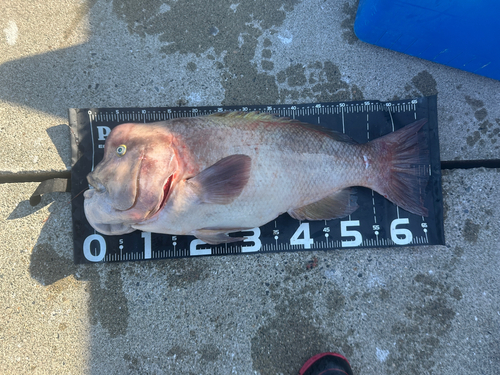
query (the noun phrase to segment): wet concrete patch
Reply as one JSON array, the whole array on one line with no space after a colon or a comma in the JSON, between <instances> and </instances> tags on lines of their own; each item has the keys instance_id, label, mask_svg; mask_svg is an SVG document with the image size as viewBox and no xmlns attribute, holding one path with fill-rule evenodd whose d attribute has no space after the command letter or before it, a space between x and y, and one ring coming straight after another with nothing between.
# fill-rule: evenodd
<instances>
[{"instance_id":1,"label":"wet concrete patch","mask_svg":"<svg viewBox=\"0 0 500 375\"><path fill-rule=\"evenodd\" d=\"M50 285L70 275L73 275L76 271L76 267L71 260L69 260L65 257L60 256L54 249L52 245L47 243L39 243L33 248L31 256L30 267L30 273L32 277L43 285Z\"/></svg>"},{"instance_id":2,"label":"wet concrete patch","mask_svg":"<svg viewBox=\"0 0 500 375\"><path fill-rule=\"evenodd\" d=\"M432 74L425 70L424 70L412 78L412 83L423 96L429 96L438 94L437 87L437 83Z\"/></svg>"},{"instance_id":3,"label":"wet concrete patch","mask_svg":"<svg viewBox=\"0 0 500 375\"><path fill-rule=\"evenodd\" d=\"M467 135L466 140L467 145L471 148L479 146L479 147L484 148L487 146L496 149L494 150L500 149L500 145L497 144L500 136L500 119L490 119L488 112L483 101L479 99L476 99L468 95L465 95L465 100L466 102L474 112L474 119L471 127L466 130L473 132Z\"/></svg>"},{"instance_id":4,"label":"wet concrete patch","mask_svg":"<svg viewBox=\"0 0 500 375\"><path fill-rule=\"evenodd\" d=\"M439 277L420 273L414 277L415 284L411 286L407 293L412 294L411 302L406 304L403 318L392 325L391 332L394 336L396 346L387 359L387 365L392 368L394 374L417 374L430 371L436 364L433 354L440 346L447 335L450 331L452 322L456 315L455 305L462 297L461 291L456 287L445 284L441 281L444 275Z\"/></svg>"},{"instance_id":5,"label":"wet concrete patch","mask_svg":"<svg viewBox=\"0 0 500 375\"><path fill-rule=\"evenodd\" d=\"M329 337L325 336L313 322L314 313L312 309L313 303L311 299L303 297L301 298L287 293L286 296L276 308L276 316L268 320L257 332L251 340L251 351L254 370L264 374L274 374L278 373L289 374L295 373L309 357L325 350L328 346Z\"/></svg>"},{"instance_id":6,"label":"wet concrete patch","mask_svg":"<svg viewBox=\"0 0 500 375\"><path fill-rule=\"evenodd\" d=\"M113 2L113 9L116 14L127 23L130 32L135 33L143 37L147 35L155 35L166 45L161 49L165 53L201 53L213 47L216 53L220 54L232 48L237 48L239 44L239 35L247 33L261 33L263 29L268 29L279 26L284 20L287 12L291 11L298 1L290 1L285 4L281 1L277 0L262 2L257 6L252 2L239 3L235 8L232 0L228 0L210 3L200 0L191 1L183 0L173 1L166 3L162 0L149 0L147 4L129 0L118 0Z\"/></svg>"},{"instance_id":7,"label":"wet concrete patch","mask_svg":"<svg viewBox=\"0 0 500 375\"><path fill-rule=\"evenodd\" d=\"M347 2L343 5L342 10L346 17L341 24L341 28L343 29L342 36L345 41L350 44L354 44L359 40L356 35L354 31L354 24L359 3L359 0L355 0L357 1L353 4Z\"/></svg>"},{"instance_id":8,"label":"wet concrete patch","mask_svg":"<svg viewBox=\"0 0 500 375\"><path fill-rule=\"evenodd\" d=\"M471 219L466 219L463 230L463 235L465 240L471 243L475 243L477 242L481 226L482 225L474 223Z\"/></svg>"},{"instance_id":9,"label":"wet concrete patch","mask_svg":"<svg viewBox=\"0 0 500 375\"><path fill-rule=\"evenodd\" d=\"M111 337L126 334L128 323L128 311L127 300L123 291L119 265L111 265L105 269L97 270L98 265L76 266L71 259L60 256L49 243L39 243L34 247L31 255L30 268L30 275L43 285L47 286L47 291L54 293L62 293L65 288L71 288L73 284L67 280L68 275L73 280L84 281L88 282L85 290L92 302L89 307L92 324L99 324L108 331Z\"/></svg>"},{"instance_id":10,"label":"wet concrete patch","mask_svg":"<svg viewBox=\"0 0 500 375\"><path fill-rule=\"evenodd\" d=\"M89 316L91 324L100 324L102 328L106 330L111 338L123 335L126 335L129 321L128 301L123 289L123 283L120 269L121 265L107 265L106 269L99 272L93 264L86 267L82 273L83 278L91 281L88 285L87 290L91 302L89 306Z\"/></svg>"},{"instance_id":11,"label":"wet concrete patch","mask_svg":"<svg viewBox=\"0 0 500 375\"><path fill-rule=\"evenodd\" d=\"M168 54L179 52L183 54L194 53L198 55L212 49L217 56L224 56L221 74L221 82L225 91L224 105L275 103L279 97L274 77L257 71L255 64L250 62L255 53L258 38L266 31L280 26L284 20L287 12L292 11L298 1L292 1L285 4L278 0L262 2L257 7L254 3L246 2L235 4L231 1L209 3L202 1L181 1L172 2L165 6L163 1L150 0L147 7L142 3L126 0L113 1L114 12L128 24L129 31L141 36L154 35L162 42L161 52ZM271 71L275 65L270 61L266 61L263 68ZM269 51L264 57L269 58Z\"/></svg>"},{"instance_id":12,"label":"wet concrete patch","mask_svg":"<svg viewBox=\"0 0 500 375\"><path fill-rule=\"evenodd\" d=\"M351 344L354 331L346 326L344 319L346 314L346 297L343 289L339 288L324 276L325 272L329 271L332 263L340 258L334 254L324 255L312 254L306 257L297 256L284 262L280 275L273 278L273 282L264 282L266 298L274 302L274 310L261 324L251 339L251 353L253 370L258 373L265 374L295 374L306 360L316 354L327 351L336 351L348 356L353 356L355 346Z\"/></svg>"},{"instance_id":13,"label":"wet concrete patch","mask_svg":"<svg viewBox=\"0 0 500 375\"><path fill-rule=\"evenodd\" d=\"M168 285L172 287L185 287L196 282L205 280L209 276L206 269L195 259L177 259L168 262L168 267L167 265L168 272L166 272Z\"/></svg>"},{"instance_id":14,"label":"wet concrete patch","mask_svg":"<svg viewBox=\"0 0 500 375\"><path fill-rule=\"evenodd\" d=\"M484 102L482 100L474 98L468 95L465 95L465 101L475 110L477 110L484 106Z\"/></svg>"},{"instance_id":15,"label":"wet concrete patch","mask_svg":"<svg viewBox=\"0 0 500 375\"><path fill-rule=\"evenodd\" d=\"M216 344L212 345L206 344L200 348L201 356L201 360L211 362L216 361L221 354L221 351L217 348Z\"/></svg>"},{"instance_id":16,"label":"wet concrete patch","mask_svg":"<svg viewBox=\"0 0 500 375\"><path fill-rule=\"evenodd\" d=\"M330 61L316 61L306 65L298 64L292 65L285 69L278 72L276 78L279 85L279 94L281 102L294 101L292 102L303 101L323 102L336 101L361 100L364 98L360 88L354 84L348 84L342 77L339 67L334 64Z\"/></svg>"}]
</instances>

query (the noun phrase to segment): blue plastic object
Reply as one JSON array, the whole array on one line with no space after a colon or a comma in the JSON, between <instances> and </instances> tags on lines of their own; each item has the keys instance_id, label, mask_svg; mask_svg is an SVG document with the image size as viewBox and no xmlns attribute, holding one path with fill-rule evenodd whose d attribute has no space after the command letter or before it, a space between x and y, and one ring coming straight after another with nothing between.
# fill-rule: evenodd
<instances>
[{"instance_id":1,"label":"blue plastic object","mask_svg":"<svg viewBox=\"0 0 500 375\"><path fill-rule=\"evenodd\" d=\"M500 0L360 0L354 27L355 32L359 39L365 42L485 76L500 80Z\"/></svg>"}]
</instances>

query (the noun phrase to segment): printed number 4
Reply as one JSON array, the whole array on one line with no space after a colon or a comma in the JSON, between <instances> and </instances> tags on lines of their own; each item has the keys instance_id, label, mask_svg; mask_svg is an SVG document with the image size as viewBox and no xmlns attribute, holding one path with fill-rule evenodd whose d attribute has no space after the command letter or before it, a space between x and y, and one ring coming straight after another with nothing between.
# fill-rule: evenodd
<instances>
[{"instance_id":1,"label":"printed number 4","mask_svg":"<svg viewBox=\"0 0 500 375\"><path fill-rule=\"evenodd\" d=\"M306 249L310 249L312 244L314 243L314 240L310 238L310 232L309 223L302 223L298 228L293 235L290 240L290 244L293 245L303 245L305 250ZM298 237L303 234L303 239Z\"/></svg>"}]
</instances>

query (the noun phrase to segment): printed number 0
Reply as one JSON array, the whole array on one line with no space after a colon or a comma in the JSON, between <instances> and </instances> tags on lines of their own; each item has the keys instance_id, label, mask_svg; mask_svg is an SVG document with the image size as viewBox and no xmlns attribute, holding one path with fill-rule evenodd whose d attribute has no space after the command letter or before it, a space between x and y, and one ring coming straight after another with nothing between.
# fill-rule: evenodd
<instances>
[{"instance_id":1,"label":"printed number 0","mask_svg":"<svg viewBox=\"0 0 500 375\"><path fill-rule=\"evenodd\" d=\"M413 239L413 236L411 231L405 228L397 228L398 225L403 224L409 224L409 218L399 218L401 219L396 219L391 222L390 230L391 234L391 238L393 242L399 245L405 245L411 243ZM399 234L402 238L398 237Z\"/></svg>"},{"instance_id":2,"label":"printed number 0","mask_svg":"<svg viewBox=\"0 0 500 375\"><path fill-rule=\"evenodd\" d=\"M342 241L341 243L342 247L354 247L358 246L362 244L362 236L360 232L355 230L347 230L348 225L349 226L360 226L360 224L359 220L354 220L350 221L341 221L341 236L344 237L354 237L354 240L348 241Z\"/></svg>"},{"instance_id":3,"label":"printed number 0","mask_svg":"<svg viewBox=\"0 0 500 375\"><path fill-rule=\"evenodd\" d=\"M92 262L99 262L103 260L106 254L106 244L105 240L101 235L97 234L92 234L85 238L83 245L83 249L84 255L86 259ZM90 246L93 241L98 241L99 245L99 252L94 255L92 253Z\"/></svg>"}]
</instances>

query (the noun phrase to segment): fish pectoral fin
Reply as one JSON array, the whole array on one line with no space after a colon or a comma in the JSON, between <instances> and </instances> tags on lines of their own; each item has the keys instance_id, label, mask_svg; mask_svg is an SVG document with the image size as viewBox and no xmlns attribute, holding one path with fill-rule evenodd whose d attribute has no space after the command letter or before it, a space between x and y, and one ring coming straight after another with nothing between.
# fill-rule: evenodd
<instances>
[{"instance_id":1,"label":"fish pectoral fin","mask_svg":"<svg viewBox=\"0 0 500 375\"><path fill-rule=\"evenodd\" d=\"M201 172L196 176L188 180L187 183L199 198L202 203L224 204L228 204L232 202L239 196L249 180L251 167L251 159L248 155L236 154L223 158L214 164Z\"/></svg>"},{"instance_id":2,"label":"fish pectoral fin","mask_svg":"<svg viewBox=\"0 0 500 375\"><path fill-rule=\"evenodd\" d=\"M320 200L305 206L293 209L288 211L289 215L298 220L327 220L344 217L355 211L358 207L356 200L356 196L352 188L347 188L336 192Z\"/></svg>"},{"instance_id":3,"label":"fish pectoral fin","mask_svg":"<svg viewBox=\"0 0 500 375\"><path fill-rule=\"evenodd\" d=\"M209 244L213 244L214 245L222 243L228 243L242 241L247 237L231 237L227 234L231 232L236 232L246 230L242 228L222 228L218 229L214 228L209 229L202 229L196 230L193 234L199 239Z\"/></svg>"},{"instance_id":4,"label":"fish pectoral fin","mask_svg":"<svg viewBox=\"0 0 500 375\"><path fill-rule=\"evenodd\" d=\"M120 235L130 233L136 230L136 229L129 225L123 224L117 224L95 223L91 223L92 227L97 231L105 235Z\"/></svg>"}]
</instances>

